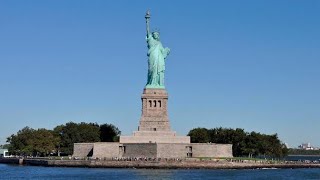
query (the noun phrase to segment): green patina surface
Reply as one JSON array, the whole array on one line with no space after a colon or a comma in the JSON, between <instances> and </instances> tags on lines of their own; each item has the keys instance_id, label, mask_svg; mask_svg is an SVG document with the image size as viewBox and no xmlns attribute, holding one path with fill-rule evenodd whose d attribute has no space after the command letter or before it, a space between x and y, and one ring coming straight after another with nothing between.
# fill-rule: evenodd
<instances>
[{"instance_id":1,"label":"green patina surface","mask_svg":"<svg viewBox=\"0 0 320 180\"><path fill-rule=\"evenodd\" d=\"M151 33L150 32L149 27L150 13L148 10L145 17L146 18L147 34L146 39L148 46L148 76L147 81L146 88L165 88L164 83L165 65L165 61L170 52L170 48L165 48L163 47L161 42L160 41L160 33L156 31Z\"/></svg>"}]
</instances>

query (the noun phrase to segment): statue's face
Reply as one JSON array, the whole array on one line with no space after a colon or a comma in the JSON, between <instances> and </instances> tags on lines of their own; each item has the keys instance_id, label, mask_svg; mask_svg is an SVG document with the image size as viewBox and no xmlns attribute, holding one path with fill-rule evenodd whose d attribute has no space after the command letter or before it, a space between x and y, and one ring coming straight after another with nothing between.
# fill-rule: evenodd
<instances>
[{"instance_id":1,"label":"statue's face","mask_svg":"<svg viewBox=\"0 0 320 180\"><path fill-rule=\"evenodd\" d=\"M160 36L158 32L153 32L152 34L154 39L157 39L158 40Z\"/></svg>"}]
</instances>

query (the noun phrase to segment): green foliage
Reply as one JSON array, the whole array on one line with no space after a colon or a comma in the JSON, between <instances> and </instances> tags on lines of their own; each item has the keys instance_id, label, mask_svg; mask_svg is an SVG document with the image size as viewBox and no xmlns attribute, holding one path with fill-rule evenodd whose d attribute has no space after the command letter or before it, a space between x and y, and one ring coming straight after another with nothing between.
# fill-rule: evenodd
<instances>
[{"instance_id":1,"label":"green foliage","mask_svg":"<svg viewBox=\"0 0 320 180\"><path fill-rule=\"evenodd\" d=\"M191 142L196 143L205 143L210 141L210 139L208 131L206 128L196 128L189 131L188 136L192 137L191 138Z\"/></svg>"},{"instance_id":2,"label":"green foliage","mask_svg":"<svg viewBox=\"0 0 320 180\"><path fill-rule=\"evenodd\" d=\"M57 126L54 130L55 134L60 136L60 151L67 154L72 154L73 152L73 144L76 143L100 142L100 136L99 125L96 123L87 123L83 122L79 123L70 122L63 125Z\"/></svg>"},{"instance_id":3,"label":"green foliage","mask_svg":"<svg viewBox=\"0 0 320 180\"><path fill-rule=\"evenodd\" d=\"M27 127L24 128L18 131L17 134L13 134L9 137L7 139L8 144L3 147L7 147L10 153L14 155L42 156L46 156L51 153L62 152L63 154L70 155L73 153L73 147L74 143L100 142L98 141L109 142L118 141L121 132L118 128L111 124L105 124L99 125L96 123L87 123L83 122L79 123L69 122L64 125L55 126L54 130L38 129L37 130Z\"/></svg>"},{"instance_id":4,"label":"green foliage","mask_svg":"<svg viewBox=\"0 0 320 180\"><path fill-rule=\"evenodd\" d=\"M14 134L7 138L7 142L11 143L10 144L9 149L10 153L15 155L44 156L48 155L50 153L55 150L59 142L59 140L56 136L55 137L53 132L49 130L43 129L34 130L34 129L27 127L26 127L21 130L18 131L16 135Z\"/></svg>"},{"instance_id":5,"label":"green foliage","mask_svg":"<svg viewBox=\"0 0 320 180\"><path fill-rule=\"evenodd\" d=\"M111 124L106 124L108 123L100 125L100 138L101 142L117 142L119 141L119 137L121 133L121 132L118 128Z\"/></svg>"},{"instance_id":6,"label":"green foliage","mask_svg":"<svg viewBox=\"0 0 320 180\"><path fill-rule=\"evenodd\" d=\"M320 150L312 150L296 149L290 149L292 148L288 149L288 154L291 155L320 155Z\"/></svg>"},{"instance_id":7,"label":"green foliage","mask_svg":"<svg viewBox=\"0 0 320 180\"><path fill-rule=\"evenodd\" d=\"M0 145L0 149L9 149L10 145L11 144L3 144L5 145Z\"/></svg>"},{"instance_id":8,"label":"green foliage","mask_svg":"<svg viewBox=\"0 0 320 180\"><path fill-rule=\"evenodd\" d=\"M233 144L233 155L236 156L251 156L249 157L256 156L254 157L260 156L275 157L279 158L287 155L288 151L284 144L279 140L277 134L270 135L262 134L255 132L254 131L250 133L246 132L242 129L238 128L237 129L225 128L218 128L211 129L201 128L196 128L191 130L188 134L191 138L191 142L196 143L205 143L209 142L216 143L224 143Z\"/></svg>"}]
</instances>

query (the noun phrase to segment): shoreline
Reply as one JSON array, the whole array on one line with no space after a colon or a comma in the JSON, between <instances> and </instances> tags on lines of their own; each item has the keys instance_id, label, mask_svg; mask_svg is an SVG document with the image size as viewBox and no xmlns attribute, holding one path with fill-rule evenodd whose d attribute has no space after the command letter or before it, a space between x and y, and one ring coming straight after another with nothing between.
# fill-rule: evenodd
<instances>
[{"instance_id":1,"label":"shoreline","mask_svg":"<svg viewBox=\"0 0 320 180\"><path fill-rule=\"evenodd\" d=\"M291 154L286 156L296 156L309 157L319 157L320 155L298 155L300 154L297 155Z\"/></svg>"},{"instance_id":2,"label":"shoreline","mask_svg":"<svg viewBox=\"0 0 320 180\"><path fill-rule=\"evenodd\" d=\"M216 161L211 160L209 161L190 161L186 160L180 161L114 161L92 160L60 160L28 159L6 158L0 159L0 163L7 164L15 164L35 166L54 167L73 167L96 168L131 168L154 169L258 169L269 168L267 169L276 168L282 169L309 168L320 168L320 163L302 163L298 162L294 163L272 163L248 161L242 162Z\"/></svg>"}]
</instances>

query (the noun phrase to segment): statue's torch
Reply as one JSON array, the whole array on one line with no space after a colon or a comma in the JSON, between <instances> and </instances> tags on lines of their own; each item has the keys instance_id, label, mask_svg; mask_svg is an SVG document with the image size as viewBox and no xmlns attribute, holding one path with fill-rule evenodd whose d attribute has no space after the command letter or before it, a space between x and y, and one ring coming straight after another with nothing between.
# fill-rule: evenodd
<instances>
[{"instance_id":1,"label":"statue's torch","mask_svg":"<svg viewBox=\"0 0 320 180\"><path fill-rule=\"evenodd\" d=\"M146 21L146 25L147 35L151 34L150 33L149 26L149 20L151 16L150 13L149 9L146 13L145 17Z\"/></svg>"}]
</instances>

